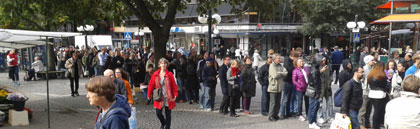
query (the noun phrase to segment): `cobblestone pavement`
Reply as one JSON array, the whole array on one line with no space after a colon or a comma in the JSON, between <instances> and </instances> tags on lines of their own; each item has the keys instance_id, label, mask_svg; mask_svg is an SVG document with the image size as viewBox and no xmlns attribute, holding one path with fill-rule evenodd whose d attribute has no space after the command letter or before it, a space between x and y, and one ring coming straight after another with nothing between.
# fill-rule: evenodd
<instances>
[{"instance_id":1,"label":"cobblestone pavement","mask_svg":"<svg viewBox=\"0 0 420 129\"><path fill-rule=\"evenodd\" d=\"M172 112L172 128L177 129L227 129L252 129L256 128L263 129L307 129L308 125L307 121L302 122L295 118L291 118L275 122L268 121L267 117L261 115L260 111L261 93L261 88L258 83L256 97L252 97L251 107L251 111L256 114L246 115L242 113L237 113L241 116L237 118L232 118L227 115L218 115L218 109L212 112L205 112L199 109L198 104L178 103L176 108ZM68 79L53 79L49 81L50 93L51 128L56 129L90 129L94 127L94 122L97 112L96 107L90 106L86 97L86 91L84 87L88 79L80 79L79 97L71 97L69 83ZM0 73L0 86L21 92L30 98L25 105L33 111L33 117L30 121L30 126L21 126L11 127L6 124L1 128L10 129L48 129L47 108L46 80L31 81L29 82L21 81L21 86L17 87L12 86L12 81L7 77L8 73ZM141 93L137 93L136 98L137 118L140 129L156 129L161 126L156 116L152 105L146 105ZM219 107L220 102L222 98L220 86L218 84L216 91L216 103L215 107ZM22 81L24 73L22 71L20 74ZM333 90L337 89L338 85L333 85ZM329 128L329 125L325 125L321 128ZM339 111L335 107L334 111Z\"/></svg>"}]
</instances>

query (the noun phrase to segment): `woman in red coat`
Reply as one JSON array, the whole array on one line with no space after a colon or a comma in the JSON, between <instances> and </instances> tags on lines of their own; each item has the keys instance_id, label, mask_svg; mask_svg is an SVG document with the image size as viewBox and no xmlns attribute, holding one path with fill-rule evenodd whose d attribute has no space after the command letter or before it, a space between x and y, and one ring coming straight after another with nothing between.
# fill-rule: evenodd
<instances>
[{"instance_id":1,"label":"woman in red coat","mask_svg":"<svg viewBox=\"0 0 420 129\"><path fill-rule=\"evenodd\" d=\"M156 71L155 71L150 80L148 88L148 99L150 100L152 96L153 92L154 89L158 89L161 88L162 93L161 100L159 101L154 100L154 108L156 108L156 113L161 123L161 128L170 129L171 121L171 110L176 106L175 101L178 95L178 89L174 78L173 73L169 72L167 69L169 62L165 58L161 58L159 61L159 67L161 68ZM164 118L162 113L163 109L165 109L165 113L166 119Z\"/></svg>"}]
</instances>

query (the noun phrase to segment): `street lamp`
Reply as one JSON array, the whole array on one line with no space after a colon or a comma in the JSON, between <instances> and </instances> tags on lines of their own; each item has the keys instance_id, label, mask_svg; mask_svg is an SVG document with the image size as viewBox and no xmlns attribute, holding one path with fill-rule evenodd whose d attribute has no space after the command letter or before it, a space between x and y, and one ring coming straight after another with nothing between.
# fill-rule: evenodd
<instances>
[{"instance_id":1,"label":"street lamp","mask_svg":"<svg viewBox=\"0 0 420 129\"><path fill-rule=\"evenodd\" d=\"M218 14L216 14L212 15L212 11L210 10L208 15L204 15L204 14L199 16L198 19L199 22L203 24L207 23L208 25L208 37L209 35L208 40L209 40L208 45L208 52L212 52L211 51L213 45L212 38L212 27L211 27L214 22L216 23L214 24L219 24L221 21L221 16ZM216 35L220 32L216 29L214 30ZM214 19L215 21L211 20ZM200 46L200 45L201 44L197 45ZM209 17L210 16L212 17Z\"/></svg>"},{"instance_id":2,"label":"street lamp","mask_svg":"<svg viewBox=\"0 0 420 129\"><path fill-rule=\"evenodd\" d=\"M144 37L143 39L144 33L142 30L141 32L139 28L139 32L136 32L133 34L139 36L139 44L140 46L138 47L143 47L141 46L145 43L143 41ZM141 40L141 45L140 43Z\"/></svg>"},{"instance_id":3,"label":"street lamp","mask_svg":"<svg viewBox=\"0 0 420 129\"><path fill-rule=\"evenodd\" d=\"M77 30L77 31L86 33L85 34L85 48L88 48L88 44L87 37L88 32L90 32L94 30L94 26L92 25L85 25L83 26L83 25L76 28Z\"/></svg>"},{"instance_id":4,"label":"street lamp","mask_svg":"<svg viewBox=\"0 0 420 129\"><path fill-rule=\"evenodd\" d=\"M351 21L347 23L347 28L352 29L353 34L354 32L353 39L354 37L353 44L353 53L355 50L356 43L360 41L360 35L359 33L360 29L364 28L366 24L364 23L366 22L361 21L357 21L358 15L355 15L355 21ZM352 37L351 33L350 36L351 37Z\"/></svg>"}]
</instances>

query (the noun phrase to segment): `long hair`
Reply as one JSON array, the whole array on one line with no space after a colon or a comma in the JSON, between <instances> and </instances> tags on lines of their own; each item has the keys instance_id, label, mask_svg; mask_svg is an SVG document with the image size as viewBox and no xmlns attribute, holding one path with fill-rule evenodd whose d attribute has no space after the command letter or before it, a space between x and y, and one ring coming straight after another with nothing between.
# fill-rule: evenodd
<instances>
[{"instance_id":1,"label":"long hair","mask_svg":"<svg viewBox=\"0 0 420 129\"><path fill-rule=\"evenodd\" d=\"M385 70L389 70L390 67L389 66L390 63L393 63L394 64L394 68L393 69L391 69L395 71L397 66L396 62L393 60L388 60L388 61L385 66Z\"/></svg>"},{"instance_id":2,"label":"long hair","mask_svg":"<svg viewBox=\"0 0 420 129\"><path fill-rule=\"evenodd\" d=\"M369 81L370 81L372 77L377 80L385 80L386 78L386 76L384 70L384 64L382 62L378 61L374 66L372 70L370 72L367 79L369 85Z\"/></svg>"}]
</instances>

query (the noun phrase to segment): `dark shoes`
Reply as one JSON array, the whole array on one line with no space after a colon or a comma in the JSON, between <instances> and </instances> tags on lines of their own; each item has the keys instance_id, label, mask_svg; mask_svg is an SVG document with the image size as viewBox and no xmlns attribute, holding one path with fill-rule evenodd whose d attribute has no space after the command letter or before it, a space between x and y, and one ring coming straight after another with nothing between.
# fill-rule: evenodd
<instances>
[{"instance_id":1,"label":"dark shoes","mask_svg":"<svg viewBox=\"0 0 420 129\"><path fill-rule=\"evenodd\" d=\"M268 116L268 114L269 113L265 112L260 113L264 116Z\"/></svg>"},{"instance_id":2,"label":"dark shoes","mask_svg":"<svg viewBox=\"0 0 420 129\"><path fill-rule=\"evenodd\" d=\"M269 117L268 120L274 122L278 120L274 117Z\"/></svg>"},{"instance_id":3,"label":"dark shoes","mask_svg":"<svg viewBox=\"0 0 420 129\"><path fill-rule=\"evenodd\" d=\"M230 114L231 117L239 117L239 115L235 114Z\"/></svg>"},{"instance_id":4,"label":"dark shoes","mask_svg":"<svg viewBox=\"0 0 420 129\"><path fill-rule=\"evenodd\" d=\"M76 96L72 93L71 96L74 97Z\"/></svg>"},{"instance_id":5,"label":"dark shoes","mask_svg":"<svg viewBox=\"0 0 420 129\"><path fill-rule=\"evenodd\" d=\"M79 93L77 92L76 91L75 96L79 96Z\"/></svg>"}]
</instances>

